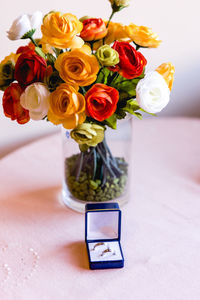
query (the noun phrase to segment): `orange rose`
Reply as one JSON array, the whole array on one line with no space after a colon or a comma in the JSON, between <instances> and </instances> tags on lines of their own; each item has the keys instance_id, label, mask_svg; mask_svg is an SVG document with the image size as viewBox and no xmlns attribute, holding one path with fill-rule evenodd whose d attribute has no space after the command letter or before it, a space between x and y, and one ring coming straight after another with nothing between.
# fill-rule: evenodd
<instances>
[{"instance_id":1,"label":"orange rose","mask_svg":"<svg viewBox=\"0 0 200 300\"><path fill-rule=\"evenodd\" d=\"M25 109L21 106L20 101L20 97L23 92L23 90L18 83L12 83L5 91L3 97L3 107L5 116L11 119L12 120L18 120L16 121L20 124L24 124L27 123L30 119L28 110Z\"/></svg>"},{"instance_id":2,"label":"orange rose","mask_svg":"<svg viewBox=\"0 0 200 300\"><path fill-rule=\"evenodd\" d=\"M150 28L143 26L138 26L134 24L130 24L129 26L125 26L125 30L127 34L127 35L132 41L138 45L143 47L156 48L160 45L161 41L158 39L158 35L151 30Z\"/></svg>"},{"instance_id":3,"label":"orange rose","mask_svg":"<svg viewBox=\"0 0 200 300\"><path fill-rule=\"evenodd\" d=\"M82 39L76 35L81 32L81 31L83 27L82 23L77 19L77 17L69 13L63 14L59 12L53 12L44 17L43 24L41 27L42 34L43 34L41 42L43 44L48 44L52 46L60 49L69 48L77 48L82 47L84 43Z\"/></svg>"},{"instance_id":4,"label":"orange rose","mask_svg":"<svg viewBox=\"0 0 200 300\"><path fill-rule=\"evenodd\" d=\"M87 86L94 82L96 80L97 74L99 70L99 65L97 60L95 56L91 54L91 48L86 45L79 49L73 49L73 50L69 52L65 52L59 55L55 63L55 67L59 72L60 77L66 82L70 82L78 84L80 86Z\"/></svg>"},{"instance_id":5,"label":"orange rose","mask_svg":"<svg viewBox=\"0 0 200 300\"><path fill-rule=\"evenodd\" d=\"M93 41L101 39L105 37L107 33L107 30L106 25L102 19L100 18L91 18L83 21L83 28L80 35L83 40L88 41Z\"/></svg>"},{"instance_id":6,"label":"orange rose","mask_svg":"<svg viewBox=\"0 0 200 300\"><path fill-rule=\"evenodd\" d=\"M64 128L68 129L72 129L84 122L86 117L85 112L85 99L83 95L78 92L78 86L67 84L69 83L62 83L56 90L50 94L50 108L48 114L48 120L55 124L55 125L62 124Z\"/></svg>"},{"instance_id":7,"label":"orange rose","mask_svg":"<svg viewBox=\"0 0 200 300\"><path fill-rule=\"evenodd\" d=\"M158 73L162 75L166 82L170 90L172 89L172 87L174 79L175 67L171 64L173 63L164 63L160 65L156 70Z\"/></svg>"}]
</instances>

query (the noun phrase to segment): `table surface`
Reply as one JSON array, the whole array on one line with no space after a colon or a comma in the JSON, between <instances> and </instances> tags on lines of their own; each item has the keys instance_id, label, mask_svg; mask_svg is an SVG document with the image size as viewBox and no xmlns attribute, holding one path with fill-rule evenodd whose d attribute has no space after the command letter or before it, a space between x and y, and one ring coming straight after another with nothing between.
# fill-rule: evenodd
<instances>
[{"instance_id":1,"label":"table surface","mask_svg":"<svg viewBox=\"0 0 200 300\"><path fill-rule=\"evenodd\" d=\"M52 300L77 299L114 300L123 299L146 300L200 300L200 294L200 137L200 121L196 119L181 119L153 119L141 121L134 121L133 132L134 143L132 151L134 167L131 198L128 204L122 208L122 246L125 258L125 265L124 269L101 270L89 271L86 249L84 241L84 215L74 212L62 205L59 198L61 186L61 143L59 134L39 140L20 149L0 160L0 300L8 300Z\"/></svg>"}]
</instances>

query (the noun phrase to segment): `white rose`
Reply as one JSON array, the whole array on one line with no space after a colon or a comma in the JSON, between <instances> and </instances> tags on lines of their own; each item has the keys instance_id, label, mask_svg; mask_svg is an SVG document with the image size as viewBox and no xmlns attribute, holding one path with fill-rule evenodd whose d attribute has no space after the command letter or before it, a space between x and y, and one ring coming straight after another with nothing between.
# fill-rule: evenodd
<instances>
[{"instance_id":1,"label":"white rose","mask_svg":"<svg viewBox=\"0 0 200 300\"><path fill-rule=\"evenodd\" d=\"M36 29L41 25L42 21L42 12L38 11L35 12L35 13L31 15L27 15L25 14L20 16L16 19L14 21L12 25L7 33L10 40L17 40L23 37L23 35L33 29Z\"/></svg>"},{"instance_id":2,"label":"white rose","mask_svg":"<svg viewBox=\"0 0 200 300\"><path fill-rule=\"evenodd\" d=\"M158 72L154 71L146 74L144 78L139 81L136 88L136 100L140 106L141 108L150 113L156 113L161 111L168 103L170 99L170 91L166 82L164 78Z\"/></svg>"},{"instance_id":3,"label":"white rose","mask_svg":"<svg viewBox=\"0 0 200 300\"><path fill-rule=\"evenodd\" d=\"M46 85L42 83L37 82L32 84L28 86L22 94L20 98L20 102L21 106L29 111L30 118L34 120L42 120L47 114L49 107L49 99L50 93Z\"/></svg>"}]
</instances>

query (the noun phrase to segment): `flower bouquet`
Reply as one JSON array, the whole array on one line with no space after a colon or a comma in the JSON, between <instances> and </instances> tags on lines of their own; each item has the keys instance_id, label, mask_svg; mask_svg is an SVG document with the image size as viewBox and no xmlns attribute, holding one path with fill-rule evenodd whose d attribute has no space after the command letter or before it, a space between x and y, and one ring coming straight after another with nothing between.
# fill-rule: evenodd
<instances>
[{"instance_id":1,"label":"flower bouquet","mask_svg":"<svg viewBox=\"0 0 200 300\"><path fill-rule=\"evenodd\" d=\"M25 124L31 120L47 120L66 129L69 136L79 147L76 153L65 160L65 181L69 190L74 197L83 201L109 201L120 197L125 192L128 174L128 163L124 157L117 157L113 155L105 138L108 127L118 133L118 124L131 115L141 119L143 112L154 114L161 111L168 103L174 75L174 66L170 63L163 63L154 71L145 73L146 59L140 51L144 48L157 48L161 42L156 34L149 28L133 24L125 25L111 21L114 15L129 5L128 0L110 0L112 10L108 22L99 18L83 17L79 19L70 13L50 12L43 17L41 12L37 12L32 15L22 15L14 21L8 33L8 38L12 40L29 39L29 44L22 46L5 58L0 64L0 89L4 91L3 98L3 107L5 116L21 124ZM34 39L34 33L41 24L41 39Z\"/></svg>"}]
</instances>

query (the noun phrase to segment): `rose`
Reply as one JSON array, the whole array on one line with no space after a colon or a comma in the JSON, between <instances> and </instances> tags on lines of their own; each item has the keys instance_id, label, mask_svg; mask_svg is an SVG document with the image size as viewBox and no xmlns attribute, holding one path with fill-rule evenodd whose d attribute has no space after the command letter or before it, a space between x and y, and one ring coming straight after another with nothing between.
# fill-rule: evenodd
<instances>
[{"instance_id":1,"label":"rose","mask_svg":"<svg viewBox=\"0 0 200 300\"><path fill-rule=\"evenodd\" d=\"M63 80L60 77L58 71L51 71L49 74L46 72L44 80L45 84L49 87L48 88L51 92L55 90L62 82L63 84ZM48 66L47 69L50 69L50 66Z\"/></svg>"},{"instance_id":2,"label":"rose","mask_svg":"<svg viewBox=\"0 0 200 300\"><path fill-rule=\"evenodd\" d=\"M107 27L108 31L107 34L105 37L104 42L109 45L115 41L131 41L127 34L125 30L125 26L124 25L120 23L110 22L108 28ZM93 46L94 49L98 49L99 47L103 45L103 41L101 40L96 42L95 42ZM104 22L107 24L108 22L109 21Z\"/></svg>"},{"instance_id":3,"label":"rose","mask_svg":"<svg viewBox=\"0 0 200 300\"><path fill-rule=\"evenodd\" d=\"M78 92L78 86L65 83L63 83L53 92L50 95L49 103L50 107L48 113L48 120L51 121L54 125L62 124L64 128L68 129L72 129L84 122L86 117L85 114L85 99L83 95Z\"/></svg>"},{"instance_id":4,"label":"rose","mask_svg":"<svg viewBox=\"0 0 200 300\"><path fill-rule=\"evenodd\" d=\"M28 110L29 112L30 118L34 120L42 120L47 114L49 107L49 99L50 93L46 85L38 82L39 83L34 83L28 86L25 90L20 97L20 103L23 108Z\"/></svg>"},{"instance_id":5,"label":"rose","mask_svg":"<svg viewBox=\"0 0 200 300\"><path fill-rule=\"evenodd\" d=\"M125 29L129 38L136 44L143 47L156 48L160 45L161 41L158 39L158 35L151 30L150 28L143 26L138 26L134 24L130 24L129 26L125 26Z\"/></svg>"},{"instance_id":6,"label":"rose","mask_svg":"<svg viewBox=\"0 0 200 300\"><path fill-rule=\"evenodd\" d=\"M89 146L94 147L99 143L103 141L104 137L104 127L101 126L96 124L88 123L84 123L80 125L79 125L74 129L72 130L70 134L73 139L80 145L85 145Z\"/></svg>"},{"instance_id":7,"label":"rose","mask_svg":"<svg viewBox=\"0 0 200 300\"><path fill-rule=\"evenodd\" d=\"M16 54L21 54L25 52L27 52L31 50L35 51L33 50L35 50L35 45L32 43L27 44L29 45L19 47L16 52Z\"/></svg>"},{"instance_id":8,"label":"rose","mask_svg":"<svg viewBox=\"0 0 200 300\"><path fill-rule=\"evenodd\" d=\"M18 120L16 121L20 124L24 124L26 123L30 120L29 113L29 112L21 106L20 101L20 97L23 91L23 90L18 83L11 83L10 85L5 91L3 95L3 107L4 113L6 117L11 118L11 120Z\"/></svg>"},{"instance_id":9,"label":"rose","mask_svg":"<svg viewBox=\"0 0 200 300\"><path fill-rule=\"evenodd\" d=\"M110 4L113 5L115 4L117 6L128 6L130 1L131 0L108 0L112 3Z\"/></svg>"},{"instance_id":10,"label":"rose","mask_svg":"<svg viewBox=\"0 0 200 300\"><path fill-rule=\"evenodd\" d=\"M80 49L73 49L72 51L63 53L59 55L55 63L55 67L59 72L61 78L66 82L70 82L78 84L80 86L85 86L89 85L95 81L99 70L99 65L97 60L95 56L91 55L91 51L90 47L86 46L84 46Z\"/></svg>"},{"instance_id":11,"label":"rose","mask_svg":"<svg viewBox=\"0 0 200 300\"><path fill-rule=\"evenodd\" d=\"M110 117L116 111L117 105L119 98L119 92L115 89L111 87L98 83L100 84L94 84L91 89L87 92L85 96L86 102L86 111L87 115L99 121L102 121Z\"/></svg>"},{"instance_id":12,"label":"rose","mask_svg":"<svg viewBox=\"0 0 200 300\"><path fill-rule=\"evenodd\" d=\"M128 6L130 1L131 0L109 0L111 4L112 8L112 9L114 13L119 11Z\"/></svg>"},{"instance_id":13,"label":"rose","mask_svg":"<svg viewBox=\"0 0 200 300\"><path fill-rule=\"evenodd\" d=\"M3 91L10 85L10 83L14 81L14 72L15 64L19 56L19 55L12 53L8 56L6 56L0 64L0 90L4 90Z\"/></svg>"},{"instance_id":14,"label":"rose","mask_svg":"<svg viewBox=\"0 0 200 300\"><path fill-rule=\"evenodd\" d=\"M25 52L20 55L17 61L15 68L15 79L22 85L28 85L34 82L41 81L44 79L45 72L46 70L46 61L42 57L37 55L35 52L30 50Z\"/></svg>"},{"instance_id":15,"label":"rose","mask_svg":"<svg viewBox=\"0 0 200 300\"><path fill-rule=\"evenodd\" d=\"M174 66L170 63L164 63L160 65L156 70L158 73L162 75L166 82L170 90L172 89L172 87L174 79L174 74L175 70Z\"/></svg>"},{"instance_id":16,"label":"rose","mask_svg":"<svg viewBox=\"0 0 200 300\"><path fill-rule=\"evenodd\" d=\"M113 66L119 63L119 56L118 52L113 49L108 45L103 45L97 50L96 55L99 61L102 66Z\"/></svg>"},{"instance_id":17,"label":"rose","mask_svg":"<svg viewBox=\"0 0 200 300\"><path fill-rule=\"evenodd\" d=\"M120 61L115 67L110 67L111 70L115 72L119 72L119 74L128 79L132 79L137 77L141 75L145 66L147 62L145 58L140 52L136 51L134 47L132 46L127 42L120 42L116 41L113 46L113 50L114 49L119 53L119 57Z\"/></svg>"},{"instance_id":18,"label":"rose","mask_svg":"<svg viewBox=\"0 0 200 300\"><path fill-rule=\"evenodd\" d=\"M87 19L83 21L83 28L80 34L80 36L83 40L88 41L93 41L101 39L105 37L107 33L107 30L106 25L102 19L100 18L90 18L92 19Z\"/></svg>"},{"instance_id":19,"label":"rose","mask_svg":"<svg viewBox=\"0 0 200 300\"><path fill-rule=\"evenodd\" d=\"M41 25L42 21L42 14L40 11L36 11L35 13L31 15L27 15L25 14L20 16L15 20L14 21L9 30L7 33L8 33L8 38L11 40L16 40L20 39L27 33L32 30L34 30L29 34L31 35L34 33L35 29L36 29Z\"/></svg>"},{"instance_id":20,"label":"rose","mask_svg":"<svg viewBox=\"0 0 200 300\"><path fill-rule=\"evenodd\" d=\"M60 12L52 12L50 13L44 17L43 23L41 27L42 34L43 34L42 38L41 43L46 44L48 44L52 46L60 49L69 48L81 48L84 44L83 40L79 37L76 36L81 32L81 31L83 27L82 23L77 19L77 17L69 13L65 14L61 14Z\"/></svg>"},{"instance_id":21,"label":"rose","mask_svg":"<svg viewBox=\"0 0 200 300\"><path fill-rule=\"evenodd\" d=\"M150 113L155 113L159 112L167 105L169 101L170 91L166 82L164 78L158 72L154 71L146 74L144 78L139 81L136 87L136 99L141 108Z\"/></svg>"},{"instance_id":22,"label":"rose","mask_svg":"<svg viewBox=\"0 0 200 300\"><path fill-rule=\"evenodd\" d=\"M84 16L80 18L79 21L82 22L85 20L93 18L90 16Z\"/></svg>"}]
</instances>

